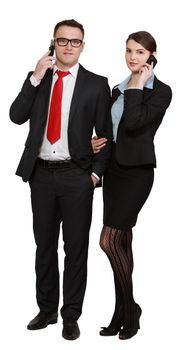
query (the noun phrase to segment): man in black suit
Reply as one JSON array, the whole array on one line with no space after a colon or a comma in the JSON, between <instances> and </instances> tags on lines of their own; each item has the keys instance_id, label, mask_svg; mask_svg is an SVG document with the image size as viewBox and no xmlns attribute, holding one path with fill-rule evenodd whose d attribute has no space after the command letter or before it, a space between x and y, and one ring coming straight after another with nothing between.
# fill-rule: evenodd
<instances>
[{"instance_id":1,"label":"man in black suit","mask_svg":"<svg viewBox=\"0 0 184 350\"><path fill-rule=\"evenodd\" d=\"M60 223L62 224L65 258L63 281L63 305L61 309L61 315L63 319L63 329L62 334L65 339L72 340L78 338L80 333L77 321L81 314L87 275L87 259L89 232L91 222L93 191L96 185L100 180L107 165L110 151L110 143L99 153L94 155L91 144L91 139L94 127L98 137L111 138L111 124L109 112L110 90L106 78L87 71L77 62L84 47L84 30L82 25L74 20L65 20L56 25L54 31L54 45L56 61L49 51L38 62L34 72L30 72L23 85L22 89L10 108L10 119L17 124L22 124L29 119L30 129L23 154L16 173L30 183L33 217L33 226L36 245L36 295L40 312L28 325L28 329L33 330L44 328L49 324L57 323L59 298L59 281L58 258L57 252Z\"/></svg>"}]
</instances>

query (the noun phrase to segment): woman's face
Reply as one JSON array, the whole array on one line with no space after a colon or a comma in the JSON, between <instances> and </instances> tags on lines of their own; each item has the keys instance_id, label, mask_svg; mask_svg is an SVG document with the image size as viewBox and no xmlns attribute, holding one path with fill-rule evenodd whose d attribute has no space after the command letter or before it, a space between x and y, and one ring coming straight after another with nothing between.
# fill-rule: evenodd
<instances>
[{"instance_id":1,"label":"woman's face","mask_svg":"<svg viewBox=\"0 0 184 350\"><path fill-rule=\"evenodd\" d=\"M126 47L126 51L125 55L126 63L128 67L131 71L133 73L138 73L142 67L146 62L151 53L140 44L135 41L132 39L130 39L127 43Z\"/></svg>"}]
</instances>

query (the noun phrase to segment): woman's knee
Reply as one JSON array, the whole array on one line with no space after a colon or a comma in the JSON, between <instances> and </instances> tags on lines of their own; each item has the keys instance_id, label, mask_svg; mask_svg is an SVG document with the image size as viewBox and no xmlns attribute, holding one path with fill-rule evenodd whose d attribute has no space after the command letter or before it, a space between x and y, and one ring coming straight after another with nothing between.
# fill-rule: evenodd
<instances>
[{"instance_id":1,"label":"woman's knee","mask_svg":"<svg viewBox=\"0 0 184 350\"><path fill-rule=\"evenodd\" d=\"M113 248L114 243L113 240L113 229L109 227L105 226L104 225L101 233L100 241L99 243L102 250L108 254L110 253Z\"/></svg>"}]
</instances>

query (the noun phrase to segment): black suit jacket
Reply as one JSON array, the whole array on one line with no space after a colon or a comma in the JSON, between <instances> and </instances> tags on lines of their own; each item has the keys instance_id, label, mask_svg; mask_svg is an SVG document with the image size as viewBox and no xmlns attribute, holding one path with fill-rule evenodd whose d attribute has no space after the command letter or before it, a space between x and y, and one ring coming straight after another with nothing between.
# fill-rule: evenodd
<instances>
[{"instance_id":1,"label":"black suit jacket","mask_svg":"<svg viewBox=\"0 0 184 350\"><path fill-rule=\"evenodd\" d=\"M110 153L110 142L112 134L111 125L111 120L109 111L110 97L110 90L108 84L107 78L95 74L86 70L80 64L72 99L69 116L68 133L68 139L69 151L72 158L80 167L91 170L101 177L105 170ZM40 146L42 142L47 120L50 94L53 72L48 69L39 86L36 87L32 86L29 79L33 72L29 73L27 78L24 83L21 91L11 106L10 111L10 117L12 121L18 124L22 124L28 120L30 124L30 130L25 144L25 148L17 170L16 174L22 177L24 181L29 180L34 168ZM91 139L94 127L98 137L105 137L109 139L107 146L99 153L94 156L91 144Z\"/></svg>"},{"instance_id":2,"label":"black suit jacket","mask_svg":"<svg viewBox=\"0 0 184 350\"><path fill-rule=\"evenodd\" d=\"M171 101L172 95L171 88L167 85L160 81L155 76L153 85L153 89L144 88L143 90L135 89L128 89L124 91L124 110L118 129L116 145L116 159L119 164L129 166L136 166L149 164L156 167L156 159L154 147L154 137L156 132ZM113 104L121 93L118 88L113 88L112 102Z\"/></svg>"}]
</instances>

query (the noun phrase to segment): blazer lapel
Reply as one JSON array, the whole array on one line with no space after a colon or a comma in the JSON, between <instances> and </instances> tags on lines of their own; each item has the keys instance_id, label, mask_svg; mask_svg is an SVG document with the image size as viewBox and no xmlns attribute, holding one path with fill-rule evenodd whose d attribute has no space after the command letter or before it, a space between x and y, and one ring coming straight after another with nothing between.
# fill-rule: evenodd
<instances>
[{"instance_id":1,"label":"blazer lapel","mask_svg":"<svg viewBox=\"0 0 184 350\"><path fill-rule=\"evenodd\" d=\"M117 99L121 94L120 90L117 88L113 88L112 92L111 105L112 106Z\"/></svg>"},{"instance_id":2,"label":"blazer lapel","mask_svg":"<svg viewBox=\"0 0 184 350\"><path fill-rule=\"evenodd\" d=\"M43 93L44 103L45 101L44 105L46 110L48 111L49 102L50 98L51 85L52 85L53 70L48 70L46 74L45 80L43 86Z\"/></svg>"},{"instance_id":3,"label":"blazer lapel","mask_svg":"<svg viewBox=\"0 0 184 350\"><path fill-rule=\"evenodd\" d=\"M70 108L69 119L69 123L71 122L73 117L74 117L77 106L83 93L85 86L86 75L86 71L85 68L80 65L79 66L78 74L77 76L76 83L74 89L73 95Z\"/></svg>"},{"instance_id":4,"label":"blazer lapel","mask_svg":"<svg viewBox=\"0 0 184 350\"><path fill-rule=\"evenodd\" d=\"M39 96L39 107L38 105L39 113L39 117L36 122L41 130L44 129L47 121L48 111L50 96L51 87L52 81L52 71L48 70L48 73L47 71L45 77L43 80L40 85Z\"/></svg>"}]
</instances>

